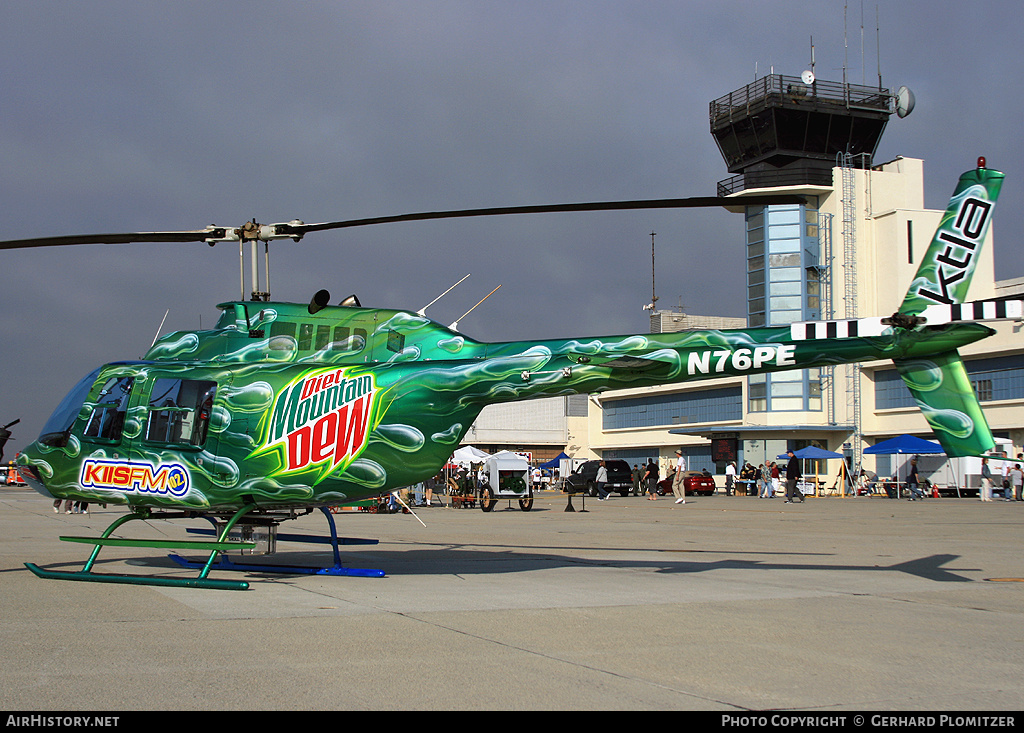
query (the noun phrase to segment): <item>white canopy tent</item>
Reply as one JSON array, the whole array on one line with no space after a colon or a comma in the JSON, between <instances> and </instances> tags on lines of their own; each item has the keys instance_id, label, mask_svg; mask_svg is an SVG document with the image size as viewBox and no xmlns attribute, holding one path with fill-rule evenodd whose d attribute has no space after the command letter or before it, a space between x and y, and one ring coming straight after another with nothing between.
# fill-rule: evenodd
<instances>
[{"instance_id":1,"label":"white canopy tent","mask_svg":"<svg viewBox=\"0 0 1024 733\"><path fill-rule=\"evenodd\" d=\"M490 455L485 452L468 445L461 447L454 452L449 462L459 465L468 467L471 463L481 463Z\"/></svg>"}]
</instances>

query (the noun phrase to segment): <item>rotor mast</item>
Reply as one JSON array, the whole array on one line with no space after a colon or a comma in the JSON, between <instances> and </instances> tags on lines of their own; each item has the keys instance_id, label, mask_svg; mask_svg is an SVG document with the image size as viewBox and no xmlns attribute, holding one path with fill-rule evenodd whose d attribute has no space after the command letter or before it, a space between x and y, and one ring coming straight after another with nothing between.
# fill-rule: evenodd
<instances>
[{"instance_id":1,"label":"rotor mast","mask_svg":"<svg viewBox=\"0 0 1024 733\"><path fill-rule=\"evenodd\" d=\"M270 271L269 244L270 240L287 238L300 241L302 234L286 233L278 227L290 227L303 226L303 222L297 219L285 224L260 225L254 219L237 228L219 228L216 235L204 240L211 246L224 241L239 241L240 295L241 300L246 300L245 273L245 261L244 244L250 242L250 301L270 301ZM264 284L261 290L259 267L258 242L264 242Z\"/></svg>"}]
</instances>

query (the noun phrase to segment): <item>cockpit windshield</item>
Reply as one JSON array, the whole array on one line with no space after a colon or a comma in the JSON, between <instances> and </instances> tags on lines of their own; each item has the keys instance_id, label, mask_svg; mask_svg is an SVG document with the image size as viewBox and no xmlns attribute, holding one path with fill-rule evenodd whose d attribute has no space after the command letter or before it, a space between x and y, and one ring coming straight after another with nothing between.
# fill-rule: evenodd
<instances>
[{"instance_id":1,"label":"cockpit windshield","mask_svg":"<svg viewBox=\"0 0 1024 733\"><path fill-rule=\"evenodd\" d=\"M71 429L83 406L91 387L95 382L100 371L101 366L86 376L64 397L45 424L38 440L43 444L54 447L66 447Z\"/></svg>"}]
</instances>

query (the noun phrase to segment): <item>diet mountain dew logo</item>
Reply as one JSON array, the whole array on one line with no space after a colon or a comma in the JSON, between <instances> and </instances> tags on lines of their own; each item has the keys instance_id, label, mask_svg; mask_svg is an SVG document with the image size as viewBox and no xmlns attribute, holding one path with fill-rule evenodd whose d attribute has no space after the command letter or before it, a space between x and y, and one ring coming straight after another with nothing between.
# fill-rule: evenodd
<instances>
[{"instance_id":1,"label":"diet mountain dew logo","mask_svg":"<svg viewBox=\"0 0 1024 733\"><path fill-rule=\"evenodd\" d=\"M349 377L347 369L330 369L307 373L278 392L270 418L265 447L257 452L264 453L276 449L284 453L283 467L276 473L287 474L316 470L320 473L314 483L318 483L336 470L345 468L365 450L372 427L378 392L372 375L366 374Z\"/></svg>"}]
</instances>

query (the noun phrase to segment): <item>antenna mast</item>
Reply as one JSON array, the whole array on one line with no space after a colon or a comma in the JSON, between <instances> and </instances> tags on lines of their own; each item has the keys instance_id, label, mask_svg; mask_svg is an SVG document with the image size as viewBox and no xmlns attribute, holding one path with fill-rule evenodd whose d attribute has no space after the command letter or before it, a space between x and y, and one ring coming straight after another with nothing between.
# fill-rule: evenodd
<instances>
[{"instance_id":1,"label":"antenna mast","mask_svg":"<svg viewBox=\"0 0 1024 733\"><path fill-rule=\"evenodd\" d=\"M876 4L876 64L878 79L878 87L880 92L883 89L882 84L882 77L880 67L880 30L879 9Z\"/></svg>"},{"instance_id":2,"label":"antenna mast","mask_svg":"<svg viewBox=\"0 0 1024 733\"><path fill-rule=\"evenodd\" d=\"M651 306L652 314L655 310L655 305L658 298L656 295L655 280L655 240L656 232L651 231L651 248L652 270L652 295Z\"/></svg>"},{"instance_id":3,"label":"antenna mast","mask_svg":"<svg viewBox=\"0 0 1024 733\"><path fill-rule=\"evenodd\" d=\"M866 85L866 67L864 51L865 46L864 19L864 5L863 0L861 0L861 22L860 26L861 32L861 54L862 76L862 85Z\"/></svg>"},{"instance_id":4,"label":"antenna mast","mask_svg":"<svg viewBox=\"0 0 1024 733\"><path fill-rule=\"evenodd\" d=\"M844 95L848 105L849 101L849 90L847 86L848 52L848 23L847 19L848 9L848 3L844 3L844 51L843 74Z\"/></svg>"}]
</instances>

